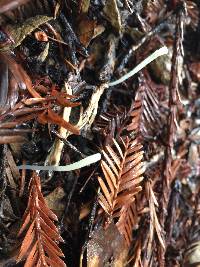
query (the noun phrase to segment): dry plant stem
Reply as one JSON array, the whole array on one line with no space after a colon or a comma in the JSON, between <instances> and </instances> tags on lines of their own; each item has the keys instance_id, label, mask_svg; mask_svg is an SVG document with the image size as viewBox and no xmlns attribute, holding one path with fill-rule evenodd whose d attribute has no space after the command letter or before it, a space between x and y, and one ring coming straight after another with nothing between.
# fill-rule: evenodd
<instances>
[{"instance_id":1,"label":"dry plant stem","mask_svg":"<svg viewBox=\"0 0 200 267\"><path fill-rule=\"evenodd\" d=\"M162 189L163 194L161 204L162 207L160 215L160 223L164 229L166 219L168 202L169 202L169 198L171 190L170 191L170 186L174 177L173 176L173 172L172 167L173 161L172 152L175 134L177 129L176 124L177 126L176 119L177 115L178 87L178 57L181 56L180 52L182 51L183 31L183 25L182 25L184 13L182 8L177 15L176 20L176 35L174 43L173 55L172 57L171 78L169 88L169 107L170 113L168 119L167 127L168 131L168 137L167 146L165 152L165 165ZM165 261L166 243L165 245L165 249L158 244L158 261L160 267L165 267Z\"/></svg>"},{"instance_id":2,"label":"dry plant stem","mask_svg":"<svg viewBox=\"0 0 200 267\"><path fill-rule=\"evenodd\" d=\"M64 144L76 153L78 154L83 158L87 157L85 156L87 155L85 155L80 151L71 143L67 140L66 139L66 138L62 136L55 130L51 130L52 135L53 134Z\"/></svg>"},{"instance_id":3,"label":"dry plant stem","mask_svg":"<svg viewBox=\"0 0 200 267\"><path fill-rule=\"evenodd\" d=\"M59 165L60 160L62 151L64 144L59 138L56 138L55 142L54 143L50 153L48 156L48 157L45 162L45 165ZM62 116L65 121L69 122L69 118L71 113L71 107L64 107L63 112L63 116ZM66 138L69 132L70 131L66 131L68 130L60 126L59 130L59 134L64 137ZM68 83L65 83L65 92L70 95L72 95L72 90Z\"/></svg>"},{"instance_id":4,"label":"dry plant stem","mask_svg":"<svg viewBox=\"0 0 200 267\"><path fill-rule=\"evenodd\" d=\"M80 117L78 124L76 126L80 129L84 128L85 127L89 128L92 124L93 123L97 113L98 105L100 98L102 95L105 89L108 87L107 84L103 84L99 86L93 94L90 100L89 104L87 108L82 114Z\"/></svg>"},{"instance_id":5,"label":"dry plant stem","mask_svg":"<svg viewBox=\"0 0 200 267\"><path fill-rule=\"evenodd\" d=\"M130 13L133 13L133 10L131 8L128 0L124 0L125 4L127 7Z\"/></svg>"}]
</instances>

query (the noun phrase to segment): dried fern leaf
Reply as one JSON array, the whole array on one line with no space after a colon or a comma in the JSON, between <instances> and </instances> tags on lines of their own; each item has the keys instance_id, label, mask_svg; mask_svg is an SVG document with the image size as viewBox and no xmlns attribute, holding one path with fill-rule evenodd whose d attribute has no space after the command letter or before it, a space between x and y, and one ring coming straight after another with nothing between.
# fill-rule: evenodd
<instances>
[{"instance_id":1,"label":"dried fern leaf","mask_svg":"<svg viewBox=\"0 0 200 267\"><path fill-rule=\"evenodd\" d=\"M18 259L22 258L30 247L34 239L34 237L33 233L34 229L35 221L33 221L28 230L21 246L20 251L18 258Z\"/></svg>"},{"instance_id":2,"label":"dried fern leaf","mask_svg":"<svg viewBox=\"0 0 200 267\"><path fill-rule=\"evenodd\" d=\"M111 210L111 207L104 196L102 195L104 194L100 194L99 197L98 202L99 200L99 203L102 207L105 212L109 215Z\"/></svg>"},{"instance_id":3,"label":"dried fern leaf","mask_svg":"<svg viewBox=\"0 0 200 267\"><path fill-rule=\"evenodd\" d=\"M113 168L111 167L113 166L115 168L112 164L109 166L106 162L102 160L101 165L103 171L105 176L106 176L106 179L109 185L112 192L114 192L114 188L118 187L117 186L117 181L116 177L118 177L119 173L117 170L114 174L115 169L114 169L111 170L110 167Z\"/></svg>"},{"instance_id":4,"label":"dried fern leaf","mask_svg":"<svg viewBox=\"0 0 200 267\"><path fill-rule=\"evenodd\" d=\"M142 135L144 138L149 136L154 137L156 133L160 130L163 124L161 116L160 107L157 95L156 94L154 86L152 85L152 81L148 78L142 74L142 78L140 79L139 88L135 96L135 100L133 106L132 113L131 111L132 122L128 125L127 130L129 131L133 131L135 135Z\"/></svg>"},{"instance_id":5,"label":"dried fern leaf","mask_svg":"<svg viewBox=\"0 0 200 267\"><path fill-rule=\"evenodd\" d=\"M109 203L110 207L112 207L112 194L110 194L110 193L106 186L104 182L101 178L98 178L98 180L104 195L107 202Z\"/></svg>"},{"instance_id":6,"label":"dried fern leaf","mask_svg":"<svg viewBox=\"0 0 200 267\"><path fill-rule=\"evenodd\" d=\"M39 198L39 205L41 208L41 209L44 213L45 214L51 219L57 221L58 220L56 215L46 206L44 202L42 202Z\"/></svg>"},{"instance_id":7,"label":"dried fern leaf","mask_svg":"<svg viewBox=\"0 0 200 267\"><path fill-rule=\"evenodd\" d=\"M23 240L17 260L17 262L26 259L24 266L30 267L31 266L36 266L40 267L47 266L62 266L62 267L66 266L62 259L59 258L64 256L61 250L58 246L58 242L62 242L63 240L59 234L57 227L54 224L52 220L57 220L57 216L49 209L45 203L45 201L41 191L40 177L34 171L29 186L29 198L27 207L25 213L23 217L23 223L18 235L22 235L28 227L28 229Z\"/></svg>"},{"instance_id":8,"label":"dried fern leaf","mask_svg":"<svg viewBox=\"0 0 200 267\"><path fill-rule=\"evenodd\" d=\"M142 188L140 185L143 179L142 175L144 171L143 164L143 155L142 146L137 139L126 138L119 141L113 140L113 146L108 145L102 152L103 158L101 162L101 165L104 176L104 181L100 176L98 179L100 186L101 190L101 194L99 196L99 203L108 216L108 222L111 222L113 218L121 234L123 234L128 245L130 243L133 224L131 224L134 220L132 219L133 215L130 208L135 199L135 197Z\"/></svg>"},{"instance_id":9,"label":"dried fern leaf","mask_svg":"<svg viewBox=\"0 0 200 267\"><path fill-rule=\"evenodd\" d=\"M120 219L119 219L117 223L117 227L120 232L124 237L127 245L129 246L132 240L132 234L133 226L135 222L134 217L135 217L134 214L132 207L132 204L128 204L130 205L124 205L121 211Z\"/></svg>"},{"instance_id":10,"label":"dried fern leaf","mask_svg":"<svg viewBox=\"0 0 200 267\"><path fill-rule=\"evenodd\" d=\"M149 194L149 199L150 217L151 223L154 228L156 233L161 246L165 249L165 243L162 236L162 228L159 222L157 215L155 206L158 206L158 203L155 196L151 185L150 182L147 182L147 186Z\"/></svg>"},{"instance_id":11,"label":"dried fern leaf","mask_svg":"<svg viewBox=\"0 0 200 267\"><path fill-rule=\"evenodd\" d=\"M37 250L38 242L35 242L35 243L32 248L27 258L26 262L24 266L35 266L37 258L37 254L38 254Z\"/></svg>"},{"instance_id":12,"label":"dried fern leaf","mask_svg":"<svg viewBox=\"0 0 200 267\"><path fill-rule=\"evenodd\" d=\"M18 234L18 236L20 236L28 226L30 222L30 216L29 212L26 216L25 218L24 216L24 221L22 225Z\"/></svg>"}]
</instances>

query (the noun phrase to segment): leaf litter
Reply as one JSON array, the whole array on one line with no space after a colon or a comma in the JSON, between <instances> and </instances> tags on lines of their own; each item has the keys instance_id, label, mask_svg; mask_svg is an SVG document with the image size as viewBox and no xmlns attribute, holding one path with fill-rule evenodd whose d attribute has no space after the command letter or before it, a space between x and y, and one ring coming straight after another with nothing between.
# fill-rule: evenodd
<instances>
[{"instance_id":1,"label":"leaf litter","mask_svg":"<svg viewBox=\"0 0 200 267\"><path fill-rule=\"evenodd\" d=\"M200 130L199 69L199 2L194 0L190 1L154 1L104 0L55 1L57 0L15 1L0 1L0 171L0 266L126 266L143 267L198 266L199 262L200 239L199 235L200 149L199 135Z\"/></svg>"}]
</instances>

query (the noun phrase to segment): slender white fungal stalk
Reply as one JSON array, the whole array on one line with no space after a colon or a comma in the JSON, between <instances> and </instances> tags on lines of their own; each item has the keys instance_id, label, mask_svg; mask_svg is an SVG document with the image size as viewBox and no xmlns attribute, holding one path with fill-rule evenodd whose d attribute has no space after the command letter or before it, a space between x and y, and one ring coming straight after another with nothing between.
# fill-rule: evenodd
<instances>
[{"instance_id":1,"label":"slender white fungal stalk","mask_svg":"<svg viewBox=\"0 0 200 267\"><path fill-rule=\"evenodd\" d=\"M22 165L18 166L18 169L37 170L44 171L60 171L58 172L66 171L70 171L82 168L89 165L94 163L100 160L101 159L101 155L100 153L96 153L96 154L91 155L81 160L71 164L64 166L46 166L28 165Z\"/></svg>"},{"instance_id":2,"label":"slender white fungal stalk","mask_svg":"<svg viewBox=\"0 0 200 267\"><path fill-rule=\"evenodd\" d=\"M162 47L154 52L140 63L132 70L123 76L119 79L115 81L111 81L108 85L109 86L114 86L119 84L123 82L140 71L142 69L157 58L168 53L168 48L165 46Z\"/></svg>"}]
</instances>

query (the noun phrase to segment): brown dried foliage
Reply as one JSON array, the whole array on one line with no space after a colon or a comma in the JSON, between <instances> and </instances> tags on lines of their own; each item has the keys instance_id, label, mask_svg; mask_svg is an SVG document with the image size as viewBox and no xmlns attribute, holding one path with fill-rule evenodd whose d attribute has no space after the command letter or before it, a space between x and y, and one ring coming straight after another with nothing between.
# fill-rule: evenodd
<instances>
[{"instance_id":1,"label":"brown dried foliage","mask_svg":"<svg viewBox=\"0 0 200 267\"><path fill-rule=\"evenodd\" d=\"M132 137L127 137L119 138L119 143L113 138L113 145L107 145L102 151L104 158L101 163L101 166L105 177L105 181L100 177L98 178L102 192L99 197L99 202L101 206L107 214L107 223L110 223L114 219L120 233L124 236L127 245L130 245L132 238L132 232L135 225L136 227L141 217L139 214L140 205L135 200L135 198L142 189L141 183L143 179L144 168L143 159L143 147L141 143L147 138L152 138L159 133L163 123L161 115L159 102L155 90L155 84L152 82L150 77L146 73L141 75L139 81L139 87L136 93L134 102L130 111L124 119L125 124L127 124L127 118L131 116L131 122L126 126L124 126ZM161 227L158 220L155 207L157 203L152 189L151 194L150 194L152 201L148 203L151 220L153 229L155 229L161 245L164 247L164 243L161 234ZM125 125L122 121L121 125ZM141 194L145 192L143 190Z\"/></svg>"},{"instance_id":2,"label":"brown dried foliage","mask_svg":"<svg viewBox=\"0 0 200 267\"><path fill-rule=\"evenodd\" d=\"M111 222L113 218L114 219L119 230L124 236L126 240L127 244L130 244L131 238L133 217L132 204L135 200L135 196L142 189L140 184L143 179L142 173L144 172L142 160L143 156L142 146L137 139L132 139L127 137L123 141L122 137L120 140L120 144L115 140L113 140L113 147L107 145L102 152L104 157L101 162L101 166L105 177L105 181L100 177L98 178L99 182L102 192L99 197L99 202L102 207L108 216L107 223Z\"/></svg>"},{"instance_id":3,"label":"brown dried foliage","mask_svg":"<svg viewBox=\"0 0 200 267\"><path fill-rule=\"evenodd\" d=\"M4 114L0 116L0 128L12 128L25 122L35 119L39 121L40 123L45 124L49 123L58 125L65 128L74 134L78 135L81 133L77 127L66 121L58 114L53 111L51 107L55 104L62 107L75 107L81 104L78 102L72 102L74 97L70 95L64 93L57 90L56 86L53 85L49 86L45 85L44 87L46 94L43 98L37 91L37 86L33 86L31 79L22 67L9 54L5 54L1 53L0 56L2 63L6 65L10 74L11 74L13 79L9 81L8 77L3 77L5 81L4 84L5 98L3 95L1 100L0 107L2 106L5 108L0 111ZM19 83L22 86L27 88L29 93L30 93L31 97L24 96L24 99L16 104L19 93ZM12 119L8 118L8 122L6 117L12 115ZM3 74L5 76L9 74Z\"/></svg>"},{"instance_id":4,"label":"brown dried foliage","mask_svg":"<svg viewBox=\"0 0 200 267\"><path fill-rule=\"evenodd\" d=\"M142 135L144 139L146 137L151 137L155 136L156 133L158 133L162 125L162 121L159 102L155 92L155 87L152 83L151 85L151 80L147 78L143 75L141 75L141 77L139 81L139 87L136 93L132 111L130 115L132 117L132 121L129 126L128 124L127 130L129 131L133 131L135 135Z\"/></svg>"},{"instance_id":5,"label":"brown dried foliage","mask_svg":"<svg viewBox=\"0 0 200 267\"><path fill-rule=\"evenodd\" d=\"M171 191L171 185L175 177L175 171L173 170L175 161L174 163L172 152L172 148L174 147L174 142L176 134L177 128L177 122L179 102L179 91L178 93L179 83L178 74L180 66L179 61L182 56L182 52L183 50L182 46L183 34L183 19L185 14L185 10L183 8L176 16L176 37L174 41L174 48L172 57L171 78L169 88L169 106L170 112L167 123L167 130L168 128L167 137L167 145L165 149L165 159L162 184L162 193L161 204L162 210L160 214L160 222L165 228L166 219L166 215L165 211L167 208L169 203L169 199ZM165 258L166 248L162 247L159 247L159 253L158 251L159 256L158 263L159 261L159 266L164 267L165 265ZM165 236L165 244L166 242L166 234Z\"/></svg>"},{"instance_id":6,"label":"brown dried foliage","mask_svg":"<svg viewBox=\"0 0 200 267\"><path fill-rule=\"evenodd\" d=\"M23 217L23 223L19 232L17 236L21 236L24 233L26 233L21 246L17 261L18 262L26 258L24 267L31 266L62 266L66 266L64 262L59 258L64 256L61 250L56 243L60 242L64 242L62 238L59 234L57 227L54 225L53 221L57 221L57 217L47 206L41 191L40 177L34 171L29 186L29 198L27 207Z\"/></svg>"},{"instance_id":7,"label":"brown dried foliage","mask_svg":"<svg viewBox=\"0 0 200 267\"><path fill-rule=\"evenodd\" d=\"M111 140L114 138L118 138L121 134L124 128L124 124L125 125L128 118L128 115L126 109L123 109L119 107L113 106L110 110L100 115L98 119L97 118L94 124L93 129L93 130L98 132L99 133L100 132L105 140L105 144L103 145L107 145L114 142Z\"/></svg>"},{"instance_id":8,"label":"brown dried foliage","mask_svg":"<svg viewBox=\"0 0 200 267\"><path fill-rule=\"evenodd\" d=\"M159 239L158 240L160 246L164 247L164 242L162 236L162 227L159 222L159 214L157 214L157 210L159 205L156 197L155 192L153 189L153 182L148 179L145 183L143 193L145 194L140 194L143 198L143 206L148 206L147 211L148 216L143 217L143 223L140 222L140 227L138 230L138 237L135 241L132 255L130 259L135 267L143 266L144 267L152 266L153 262L156 252L156 244L155 240ZM141 216L143 214L140 214L140 218Z\"/></svg>"},{"instance_id":9,"label":"brown dried foliage","mask_svg":"<svg viewBox=\"0 0 200 267\"><path fill-rule=\"evenodd\" d=\"M114 93L106 96L106 101L102 93L105 87L97 97L103 100L103 108L96 100L96 91L90 99L86 95L82 95L83 99L89 102L89 107L93 105L98 109L99 119L95 118L97 112L89 112L94 122L93 129L97 138L103 146L102 151L103 158L101 162L102 174L96 168L90 176L99 174L100 193L98 201L101 206L100 214L105 219L104 228L96 224L94 228L94 234L87 246L91 261L96 260L99 265L110 265L118 259L118 251L125 248L126 252L130 249L130 266L139 267L160 266L180 266L181 262L187 266L193 264L193 256L200 248L197 228L199 224L199 208L193 209L195 198L198 199L199 191L195 194L189 192L188 200L183 191L187 190L188 178L194 170L199 174L199 166L192 166L185 156L184 149L188 150L190 142L197 142L190 136L187 140L187 133L180 135L177 123L179 116L193 120L193 116L196 111L193 105L189 104L189 108L180 108L178 88L183 89L178 75L183 72L181 68L183 33L183 24L190 25L190 30L196 31L199 19L199 12L197 6L198 1L177 1L150 0L146 1L137 1L142 3L141 18L137 12L137 7L132 15L136 16L145 36L130 49L127 55L126 48L122 53L126 59L121 65L121 70L129 66L129 59L138 51L137 58L144 58L153 50L164 43L171 49L171 39L175 38L174 42L171 74L159 67L162 72L171 78L170 85L159 78L153 66L139 73L139 86L133 81L134 89L138 86L136 92L127 92L130 80L113 89ZM43 124L56 124L67 129L75 134L79 134L79 129L64 120L60 115L61 107L75 107L79 105L74 97L63 93L58 87L50 82L41 82L42 78L35 81L21 67L10 54L6 53L0 57L8 66L7 71L1 66L3 79L4 97L1 97L0 107L6 107L0 118L0 143L7 143L17 141L27 142L24 129L11 133L17 125L34 119ZM28 206L23 219L23 224L19 234L26 233L17 261L27 258L25 266L32 265L65 266L61 258L62 254L56 243L62 240L52 221L57 219L45 204L41 191L39 178L34 172L30 185L30 194ZM95 12L93 1L79 1L79 12L80 16L77 20L77 28L81 42L90 47L89 43L99 19L87 18L81 13L88 13L89 4ZM117 43L114 37L112 41L112 53L106 54L104 66L109 70L108 76L115 74L112 63L116 61ZM63 40L61 34L56 32L51 24L47 24L49 42L57 40L59 44L59 51L64 58L64 50L62 45L66 45L66 40ZM90 49L91 58L84 60L79 70L86 71L82 78L87 76L87 62L95 73L95 56ZM192 80L199 82L198 70L200 65L197 57L189 69L192 75ZM71 55L65 60L72 70L77 70L76 61ZM133 105L128 113L126 111L130 98L127 102L127 95L132 97L134 93ZM79 79L74 75L69 83L79 86ZM161 24L169 22L169 29L162 32ZM195 158L200 146L193 143ZM148 41L148 49L137 49ZM191 53L184 47L187 53L186 63ZM19 84L29 91L17 89ZM12 40L8 38L3 45L9 44ZM156 84L154 78L164 84L160 85ZM91 29L85 31L84 27L89 25ZM87 266L94 266L88 259ZM176 28L172 27L176 16ZM74 92L84 92L84 88L80 89ZM182 185L184 190L179 189L177 184ZM78 253L72 246L73 254ZM80 53L75 48L74 55ZM8 72L13 81L8 80ZM165 108L159 104L164 101ZM182 172L178 171L182 163ZM124 1L128 6L131 1ZM182 12L185 7L188 13ZM45 235L46 232L50 233L50 237ZM198 256L194 261L199 263ZM44 1L44 5L48 5L48 1ZM124 97L118 101L122 93ZM195 213L191 219L191 211ZM91 209L87 208L87 215ZM161 110L167 111L164 115ZM119 12L123 9L121 5ZM17 1L21 3L26 1Z\"/></svg>"}]
</instances>

